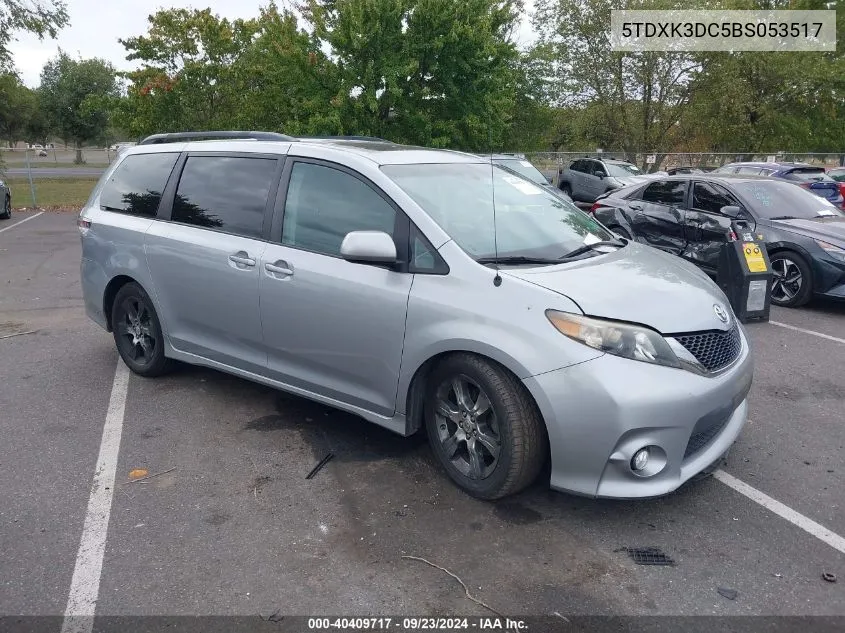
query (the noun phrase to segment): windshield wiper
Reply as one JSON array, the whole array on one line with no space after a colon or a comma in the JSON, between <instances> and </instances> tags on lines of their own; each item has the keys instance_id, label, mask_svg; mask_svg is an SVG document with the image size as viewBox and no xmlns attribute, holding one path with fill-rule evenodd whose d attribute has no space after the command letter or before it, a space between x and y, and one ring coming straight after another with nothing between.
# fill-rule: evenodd
<instances>
[{"instance_id":1,"label":"windshield wiper","mask_svg":"<svg viewBox=\"0 0 845 633\"><path fill-rule=\"evenodd\" d=\"M561 257L561 261L584 254L592 250L597 246L610 246L623 247L624 243L615 240L613 241L600 241L589 244L586 244L572 251Z\"/></svg>"},{"instance_id":2,"label":"windshield wiper","mask_svg":"<svg viewBox=\"0 0 845 633\"><path fill-rule=\"evenodd\" d=\"M478 258L476 261L481 264L512 264L516 265L521 264L546 264L548 265L561 263L560 260L548 258L517 256L491 256Z\"/></svg>"}]
</instances>

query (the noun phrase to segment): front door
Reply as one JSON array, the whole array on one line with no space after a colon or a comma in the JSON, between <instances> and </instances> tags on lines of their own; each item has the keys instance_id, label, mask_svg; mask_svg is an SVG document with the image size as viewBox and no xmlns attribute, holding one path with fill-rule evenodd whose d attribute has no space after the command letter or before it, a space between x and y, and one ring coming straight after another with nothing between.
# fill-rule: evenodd
<instances>
[{"instance_id":1,"label":"front door","mask_svg":"<svg viewBox=\"0 0 845 633\"><path fill-rule=\"evenodd\" d=\"M632 226L637 240L677 255L682 253L686 244L684 229L685 211L683 207L687 184L685 180L660 180L651 183L643 190L640 199L632 200L628 207L635 211L632 220Z\"/></svg>"},{"instance_id":2,"label":"front door","mask_svg":"<svg viewBox=\"0 0 845 633\"><path fill-rule=\"evenodd\" d=\"M682 256L712 274L716 274L718 267L721 248L730 239L731 219L721 214L720 209L725 206L742 206L742 204L723 187L712 182L694 181L692 187L690 209L686 212L685 231L688 242Z\"/></svg>"},{"instance_id":3,"label":"front door","mask_svg":"<svg viewBox=\"0 0 845 633\"><path fill-rule=\"evenodd\" d=\"M158 301L171 343L176 349L249 371L265 372L266 364L258 301L260 261L267 243L261 239L265 217L269 215L268 202L278 176L278 159L196 155L188 157L177 187L169 222L154 222L146 234L145 249Z\"/></svg>"},{"instance_id":4,"label":"front door","mask_svg":"<svg viewBox=\"0 0 845 633\"><path fill-rule=\"evenodd\" d=\"M261 316L270 377L295 387L387 416L394 414L404 335L407 304L413 275L390 267L348 262L340 257L340 244L347 233L358 230L379 230L395 236L404 216L372 185L348 169L316 161L291 159L292 163L284 170L289 179L286 192L281 191L276 213L284 211L280 239L272 239L261 259L259 287ZM396 252L407 254L407 243Z\"/></svg>"}]
</instances>

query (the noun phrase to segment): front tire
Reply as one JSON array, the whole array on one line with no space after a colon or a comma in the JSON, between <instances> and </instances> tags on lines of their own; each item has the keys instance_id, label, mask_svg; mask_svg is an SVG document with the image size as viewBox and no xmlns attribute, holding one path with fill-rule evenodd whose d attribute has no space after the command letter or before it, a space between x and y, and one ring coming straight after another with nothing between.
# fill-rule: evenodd
<instances>
[{"instance_id":1,"label":"front tire","mask_svg":"<svg viewBox=\"0 0 845 633\"><path fill-rule=\"evenodd\" d=\"M505 369L483 358L470 354L456 354L446 358L432 371L427 384L425 412L426 427L432 449L438 460L455 483L471 495L481 499L493 500L519 492L535 480L543 465L547 452L547 438L539 411L523 385Z\"/></svg>"},{"instance_id":2,"label":"front tire","mask_svg":"<svg viewBox=\"0 0 845 633\"><path fill-rule=\"evenodd\" d=\"M802 256L792 251L781 251L770 255L770 263L774 274L771 293L771 303L784 307L799 307L807 303L812 295L812 272L810 266Z\"/></svg>"},{"instance_id":3,"label":"front tire","mask_svg":"<svg viewBox=\"0 0 845 633\"><path fill-rule=\"evenodd\" d=\"M3 212L2 219L10 219L12 214L11 203L10 197L8 195L4 197Z\"/></svg>"},{"instance_id":4,"label":"front tire","mask_svg":"<svg viewBox=\"0 0 845 633\"><path fill-rule=\"evenodd\" d=\"M164 356L164 341L161 326L150 297L137 283L129 282L119 289L112 304L111 323L116 346L121 357L131 371L139 375L147 377L159 376L169 370L172 362Z\"/></svg>"},{"instance_id":5,"label":"front tire","mask_svg":"<svg viewBox=\"0 0 845 633\"><path fill-rule=\"evenodd\" d=\"M570 185L567 183L562 183L559 188L563 193L569 197L569 198L574 200L572 193L572 189Z\"/></svg>"}]
</instances>

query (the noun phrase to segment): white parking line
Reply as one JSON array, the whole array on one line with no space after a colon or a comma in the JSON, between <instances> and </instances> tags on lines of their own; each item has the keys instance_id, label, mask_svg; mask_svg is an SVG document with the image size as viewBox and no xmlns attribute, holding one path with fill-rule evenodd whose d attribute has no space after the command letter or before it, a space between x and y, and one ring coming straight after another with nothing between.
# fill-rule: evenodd
<instances>
[{"instance_id":1,"label":"white parking line","mask_svg":"<svg viewBox=\"0 0 845 633\"><path fill-rule=\"evenodd\" d=\"M770 320L769 323L776 326L808 334L843 344L845 344L845 339L810 330L805 329L787 324Z\"/></svg>"},{"instance_id":2,"label":"white parking line","mask_svg":"<svg viewBox=\"0 0 845 633\"><path fill-rule=\"evenodd\" d=\"M102 435L101 444L90 493L89 501L62 626L61 633L90 633L92 629L100 581L112 501L115 477L123 423L129 376L129 370L119 357Z\"/></svg>"},{"instance_id":3,"label":"white parking line","mask_svg":"<svg viewBox=\"0 0 845 633\"><path fill-rule=\"evenodd\" d=\"M845 555L845 538L836 534L818 523L801 514L722 470L717 470L713 476L726 485L807 532Z\"/></svg>"},{"instance_id":4,"label":"white parking line","mask_svg":"<svg viewBox=\"0 0 845 633\"><path fill-rule=\"evenodd\" d=\"M0 229L0 233L14 228L19 225L43 214L43 211L34 214L19 221L9 226Z\"/></svg>"}]
</instances>

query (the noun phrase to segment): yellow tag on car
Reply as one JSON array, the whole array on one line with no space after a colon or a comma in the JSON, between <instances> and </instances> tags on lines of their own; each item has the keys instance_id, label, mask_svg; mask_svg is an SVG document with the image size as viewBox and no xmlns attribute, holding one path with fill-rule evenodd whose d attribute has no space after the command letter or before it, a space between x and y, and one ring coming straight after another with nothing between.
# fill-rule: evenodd
<instances>
[{"instance_id":1,"label":"yellow tag on car","mask_svg":"<svg viewBox=\"0 0 845 633\"><path fill-rule=\"evenodd\" d=\"M743 252L747 266L750 272L766 272L767 270L766 264L760 247L755 243L751 242L743 243Z\"/></svg>"}]
</instances>

